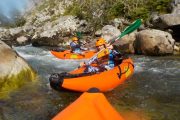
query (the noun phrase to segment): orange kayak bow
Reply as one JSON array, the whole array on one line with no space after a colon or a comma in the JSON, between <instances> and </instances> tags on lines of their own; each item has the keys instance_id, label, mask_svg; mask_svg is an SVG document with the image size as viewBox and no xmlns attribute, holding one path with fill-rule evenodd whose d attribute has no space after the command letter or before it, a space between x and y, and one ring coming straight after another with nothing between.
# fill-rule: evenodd
<instances>
[{"instance_id":1,"label":"orange kayak bow","mask_svg":"<svg viewBox=\"0 0 180 120\"><path fill-rule=\"evenodd\" d=\"M120 115L111 105L103 94L104 93L95 93L85 92L75 101L62 111L53 118L52 120L124 120Z\"/></svg>"}]
</instances>

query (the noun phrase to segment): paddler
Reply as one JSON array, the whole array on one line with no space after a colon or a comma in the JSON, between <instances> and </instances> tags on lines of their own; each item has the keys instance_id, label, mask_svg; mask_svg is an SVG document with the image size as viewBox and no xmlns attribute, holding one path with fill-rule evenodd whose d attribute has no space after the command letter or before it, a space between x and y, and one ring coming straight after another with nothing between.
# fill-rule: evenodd
<instances>
[{"instance_id":1,"label":"paddler","mask_svg":"<svg viewBox=\"0 0 180 120\"><path fill-rule=\"evenodd\" d=\"M101 51L98 55L94 57L94 58L87 62L84 62L80 63L80 67L84 66L87 68L84 71L84 73L99 72L101 72L105 70L109 70L113 68L114 68L115 64L116 66L116 61L117 61L121 58L121 54L114 49L113 45L107 44L105 39L104 38L100 38L96 41L95 45L96 45L97 52ZM98 65L99 66L92 66L92 63L94 63Z\"/></svg>"},{"instance_id":2,"label":"paddler","mask_svg":"<svg viewBox=\"0 0 180 120\"><path fill-rule=\"evenodd\" d=\"M79 39L76 37L72 37L72 42L70 44L72 54L73 53L84 54L84 53L82 52L87 50L87 48L83 48L80 44Z\"/></svg>"}]
</instances>

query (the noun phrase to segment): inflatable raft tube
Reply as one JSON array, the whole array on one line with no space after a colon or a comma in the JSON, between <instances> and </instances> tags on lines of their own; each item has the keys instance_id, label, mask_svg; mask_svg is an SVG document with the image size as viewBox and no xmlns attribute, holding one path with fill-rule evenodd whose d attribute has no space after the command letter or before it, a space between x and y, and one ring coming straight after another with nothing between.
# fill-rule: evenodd
<instances>
[{"instance_id":1,"label":"inflatable raft tube","mask_svg":"<svg viewBox=\"0 0 180 120\"><path fill-rule=\"evenodd\" d=\"M73 53L69 50L67 50L59 52L55 51L51 51L51 54L60 59L87 59L92 57L96 52L94 51L86 51L82 52L85 54L79 54Z\"/></svg>"},{"instance_id":2,"label":"inflatable raft tube","mask_svg":"<svg viewBox=\"0 0 180 120\"><path fill-rule=\"evenodd\" d=\"M93 88L89 91L91 92L85 92L75 101L62 111L53 118L52 120L124 120L120 115L111 105L103 94L104 93L100 93L96 92L96 88Z\"/></svg>"},{"instance_id":3,"label":"inflatable raft tube","mask_svg":"<svg viewBox=\"0 0 180 120\"><path fill-rule=\"evenodd\" d=\"M132 75L134 71L134 67L133 62L131 58L126 58L128 59L123 59L121 63L112 69L110 70L94 74L94 73L89 74L83 72L85 68L83 67L75 70L69 73L60 73L62 74L55 73L51 75L49 79L51 87L56 90L61 90L65 89L70 90L81 92L84 92L93 87L97 88L102 92L104 92L109 91L113 89L124 82L125 81Z\"/></svg>"}]
</instances>

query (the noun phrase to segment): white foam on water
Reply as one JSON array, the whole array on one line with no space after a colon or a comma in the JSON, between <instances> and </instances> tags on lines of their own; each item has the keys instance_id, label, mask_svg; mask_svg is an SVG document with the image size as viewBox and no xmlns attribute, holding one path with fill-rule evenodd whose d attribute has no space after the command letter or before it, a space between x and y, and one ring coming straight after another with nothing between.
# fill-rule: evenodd
<instances>
[{"instance_id":1,"label":"white foam on water","mask_svg":"<svg viewBox=\"0 0 180 120\"><path fill-rule=\"evenodd\" d=\"M49 76L48 74L54 72L70 71L78 67L79 63L86 60L65 60L57 58L51 54L52 53L48 50L47 50L40 48L34 47L29 45L27 46L17 47L13 47L18 53L21 56L29 62L32 66L34 68L41 74L43 74L44 77L47 74L47 76Z\"/></svg>"},{"instance_id":2,"label":"white foam on water","mask_svg":"<svg viewBox=\"0 0 180 120\"><path fill-rule=\"evenodd\" d=\"M140 72L144 71L144 68L140 66L135 66L135 72Z\"/></svg>"},{"instance_id":3,"label":"white foam on water","mask_svg":"<svg viewBox=\"0 0 180 120\"><path fill-rule=\"evenodd\" d=\"M155 68L149 68L148 70L152 72L158 73L162 73L164 70L163 69Z\"/></svg>"},{"instance_id":4,"label":"white foam on water","mask_svg":"<svg viewBox=\"0 0 180 120\"><path fill-rule=\"evenodd\" d=\"M17 53L22 57L26 59L29 59L34 57L34 55L31 55L20 52Z\"/></svg>"}]
</instances>

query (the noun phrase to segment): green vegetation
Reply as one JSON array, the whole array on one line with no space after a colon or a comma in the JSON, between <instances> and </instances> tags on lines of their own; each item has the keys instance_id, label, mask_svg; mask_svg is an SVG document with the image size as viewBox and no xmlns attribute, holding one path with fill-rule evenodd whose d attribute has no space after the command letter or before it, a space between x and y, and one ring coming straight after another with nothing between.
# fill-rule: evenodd
<instances>
[{"instance_id":1,"label":"green vegetation","mask_svg":"<svg viewBox=\"0 0 180 120\"><path fill-rule=\"evenodd\" d=\"M22 17L17 19L13 22L10 22L2 25L3 27L8 28L13 28L20 27L24 26L24 25L26 22L26 20Z\"/></svg>"},{"instance_id":2,"label":"green vegetation","mask_svg":"<svg viewBox=\"0 0 180 120\"><path fill-rule=\"evenodd\" d=\"M27 69L29 70L22 70L18 75L14 75L9 77L9 76L1 78L0 79L0 98L7 97L10 92L16 89L21 87L22 86L26 83L30 81L34 81L36 78L36 73L31 69Z\"/></svg>"},{"instance_id":3,"label":"green vegetation","mask_svg":"<svg viewBox=\"0 0 180 120\"><path fill-rule=\"evenodd\" d=\"M169 2L170 4L171 0L105 0L107 1L101 0L95 0L97 1L91 0L84 0L86 1L79 0L75 0L72 5L67 8L65 12L65 15L75 15L81 19L85 19L90 23L91 23L93 27L96 31L96 29L109 22L108 21L118 17L122 17L128 20L133 21L138 18L140 18L144 20L148 20L152 12L158 12L159 14L164 13L168 13Z\"/></svg>"},{"instance_id":4,"label":"green vegetation","mask_svg":"<svg viewBox=\"0 0 180 120\"><path fill-rule=\"evenodd\" d=\"M56 4L55 0L47 0L49 1L45 0L39 7L38 5L37 11L41 11L46 9L47 8L54 8L55 5L56 7L57 2Z\"/></svg>"},{"instance_id":5,"label":"green vegetation","mask_svg":"<svg viewBox=\"0 0 180 120\"><path fill-rule=\"evenodd\" d=\"M14 23L10 25L12 26L10 27L19 27L24 26L24 25L26 22L25 18L21 17L17 19L16 19Z\"/></svg>"},{"instance_id":6,"label":"green vegetation","mask_svg":"<svg viewBox=\"0 0 180 120\"><path fill-rule=\"evenodd\" d=\"M173 0L147 0L149 1L147 5L147 8L152 11L156 11L160 13L167 13L168 12L170 8L169 9L170 5L170 2Z\"/></svg>"}]
</instances>

